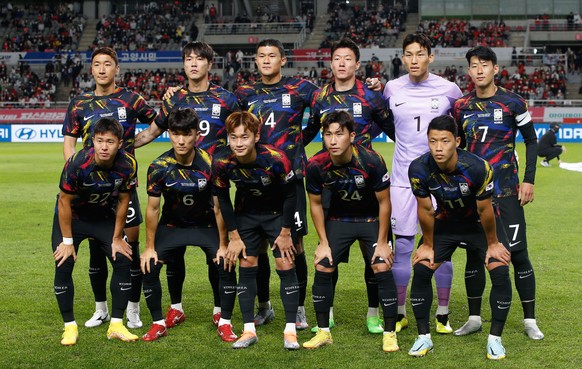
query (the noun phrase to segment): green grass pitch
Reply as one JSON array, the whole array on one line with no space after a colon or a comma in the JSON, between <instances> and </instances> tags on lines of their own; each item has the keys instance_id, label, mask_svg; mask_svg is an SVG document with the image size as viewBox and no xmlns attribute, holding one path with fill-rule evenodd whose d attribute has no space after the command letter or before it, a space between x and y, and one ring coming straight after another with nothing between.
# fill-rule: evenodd
<instances>
[{"instance_id":1,"label":"green grass pitch","mask_svg":"<svg viewBox=\"0 0 582 369\"><path fill-rule=\"evenodd\" d=\"M333 330L334 345L314 351L287 352L282 349L283 312L278 293L278 278L272 269L271 294L276 313L274 323L258 328L259 343L248 350L236 351L219 339L211 322L212 299L202 252L194 247L187 251L187 273L183 303L188 317L184 324L171 330L167 337L155 342L126 343L106 340L106 326L88 329L82 325L92 314L94 306L88 275L88 252L86 242L81 245L74 275L76 289L75 309L80 335L78 345L64 348L59 344L62 324L52 287L54 271L50 242L52 220L60 173L63 165L61 144L30 144L0 143L0 251L0 321L3 329L0 341L0 368L186 368L376 368L399 367L456 368L580 368L582 353L580 349L582 282L580 235L582 173L563 170L554 165L549 168L538 167L534 202L526 206L530 254L537 278L537 319L547 338L538 342L530 341L523 333L522 312L517 292L503 336L508 358L502 363L489 362L484 356L490 314L486 298L483 311L484 331L468 337L441 336L433 333L434 353L423 359L412 359L406 353L416 337L415 320L411 319L411 327L399 334L400 352L387 355L381 351L381 337L368 334L364 325L367 303L363 279L363 265L358 249L354 246L350 264L341 264L335 307L336 326ZM463 279L464 253L461 249L454 255L455 273L451 302L451 325L456 329L466 320L467 311ZM137 150L140 167L140 195L143 213L147 203L145 188L147 167L153 158L169 148L169 143L156 143ZM313 224L305 241L310 272L306 305L309 323L315 323L310 294L313 277L312 256L317 240ZM564 160L568 162L582 162L582 144L569 144ZM132 331L139 335L144 334L152 322L143 298L141 304L144 328ZM393 144L374 144L390 166ZM237 304L233 320L237 333L243 328ZM298 334L301 343L309 339L312 333L305 331ZM164 305L170 304L163 272ZM316 143L307 147L310 155L320 146ZM525 157L523 143L517 147L521 158ZM142 227L142 251L145 243L145 223Z\"/></svg>"}]
</instances>

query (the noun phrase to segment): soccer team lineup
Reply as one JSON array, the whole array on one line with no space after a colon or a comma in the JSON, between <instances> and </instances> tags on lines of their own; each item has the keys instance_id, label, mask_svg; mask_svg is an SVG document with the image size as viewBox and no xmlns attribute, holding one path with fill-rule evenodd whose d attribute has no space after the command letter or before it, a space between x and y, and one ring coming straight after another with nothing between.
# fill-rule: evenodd
<instances>
[{"instance_id":1,"label":"soccer team lineup","mask_svg":"<svg viewBox=\"0 0 582 369\"><path fill-rule=\"evenodd\" d=\"M401 59L407 73L382 85L376 78L361 81L355 76L360 66L360 47L347 37L332 44L330 65L334 80L320 87L303 78L283 76L286 59L282 42L266 38L257 44L255 62L261 79L230 91L208 80L215 53L209 43L189 42L181 49L186 86L168 89L158 112L140 94L114 84L120 68L117 52L108 46L94 49L89 68L96 88L71 99L62 128L64 165L60 178L51 236L55 266L54 293L64 324L61 345L75 346L84 330L108 324L106 337L127 342L162 340L187 319L181 297L188 267L184 254L189 246L202 249L213 295L205 303L214 307L210 319L216 327L216 341L238 350L261 344L259 325L281 324L283 350L317 349L334 344L334 304L339 264L347 263L351 247L360 247L368 308L365 320L367 332L378 337L378 349L390 354L405 348L411 357L424 357L438 346L436 335L466 336L485 329L481 315L486 282L490 283L488 336L482 343L485 358L499 361L507 356L501 338L511 305L523 311L524 341L545 339L536 321L536 280L528 252L524 206L533 201L539 143L525 98L494 83L500 69L494 50L484 45L466 49L466 67L475 89L464 95L456 84L428 71L434 56L429 37L422 33L410 33L403 39ZM83 258L89 258L89 276L95 308L93 316L81 323L74 312L73 270L82 241ZM453 330L449 318L449 302L453 280L452 254L456 251L463 254L468 315L464 324ZM140 161L139 148L167 132L171 144L151 162ZM373 148L372 140L382 132L394 142L394 156L389 163ZM147 168L147 178L139 178L139 185L146 188L147 201L137 199L137 164ZM524 177L519 178L515 148L517 134L522 136L526 156L519 158ZM397 339L402 329L412 329L415 322L419 334L413 342ZM163 307L161 273L165 269L170 308ZM306 252L304 236L316 233L317 244ZM279 298L283 308L276 321L271 300ZM280 279L278 294L269 288L270 278ZM311 330L311 338L300 343L299 330ZM152 325L141 338L130 330ZM305 146L321 146L313 156L306 155ZM137 122L150 125L136 134ZM233 317L242 320L242 326L233 326ZM305 109L310 117L303 126ZM313 140L321 133L322 144ZM511 296L514 285L519 296ZM87 277L85 270L76 280Z\"/></svg>"}]
</instances>

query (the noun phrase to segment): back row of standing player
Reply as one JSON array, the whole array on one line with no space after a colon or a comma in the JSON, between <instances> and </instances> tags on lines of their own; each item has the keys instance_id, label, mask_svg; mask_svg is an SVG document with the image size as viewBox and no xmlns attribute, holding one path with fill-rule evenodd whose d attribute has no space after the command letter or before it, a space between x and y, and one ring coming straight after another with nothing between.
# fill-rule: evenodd
<instances>
[{"instance_id":1,"label":"back row of standing player","mask_svg":"<svg viewBox=\"0 0 582 369\"><path fill-rule=\"evenodd\" d=\"M116 118L125 126L124 147L129 151L151 141L165 130L170 112L178 108L193 107L200 118L200 137L198 146L217 156L227 148L224 122L231 113L241 108L253 112L261 121L260 140L285 151L292 162L294 176L302 179L305 172L306 159L303 147L315 136L325 115L338 109L348 111L355 120L356 143L371 148L371 139L380 129L396 140L393 166L391 199L396 210L392 213L392 228L396 236L396 249L393 273L398 292L398 315L396 331L407 326L405 299L411 268L410 259L417 231L416 202L408 180L408 166L412 160L427 151L426 127L433 117L452 112L453 103L462 96L457 86L427 71L433 57L429 40L423 34L413 34L404 39L402 60L410 73L388 83L384 91L384 99L355 78L355 72L359 67L359 48L349 40L342 40L332 48L332 66L335 82L319 89L308 81L282 76L281 69L286 61L282 45L277 40L265 40L258 45L256 61L262 80L251 86L243 86L233 94L208 82L207 76L212 62L213 50L205 43L191 43L183 49L184 69L188 79L188 88L181 90L164 104L155 124L135 137L135 121L152 122L156 116L139 95L115 86L114 79L119 67L115 54L105 49L97 50L92 57L92 72L97 84L95 92L73 101L64 127L65 141L65 157L69 156L70 139L83 135L85 144L90 145L91 122L108 115ZM482 60L492 68L470 66L469 71L477 86L477 91L458 101L455 113L459 125L466 129L469 148L490 161L494 168L508 166L512 173L496 176L496 198L520 198L509 214L519 218L506 220L503 234L512 235L508 246L520 251L518 258L512 258L515 268L517 287L523 302L526 331L532 339L544 337L534 323L535 283L527 254L522 206L533 199L533 177L535 173L535 136L525 102L517 96L493 85L493 76L497 70L496 60ZM294 215L294 228L296 242L295 269L300 292L299 305L295 321L296 328L306 328L304 305L307 270L301 237L306 230L305 193L301 180L296 191L298 210ZM467 283L471 318L456 334L468 334L480 329L480 306L485 280L482 262L468 257L466 274L479 283ZM448 302L452 278L452 268L449 263L436 278L439 303L437 310L437 333L452 333L448 320ZM169 288L172 299L172 308L164 323L175 324L185 319L181 303L181 288L185 273L182 259L166 269L177 279L176 288ZM273 315L268 298L268 270L261 267L261 251L258 260L260 278L258 284L260 308L254 322L271 320ZM380 334L383 330L378 319L378 297L372 273L367 272L366 279L369 299L368 330ZM526 141L526 175L519 191L513 145L518 126ZM220 326L220 298L217 273L209 257L209 272L215 293L214 321ZM108 317L106 301L96 295L97 321L105 321ZM311 119L306 129L300 132L304 108L312 107ZM132 279L134 302L139 307L140 282ZM135 256L132 271L139 269L139 260ZM227 332L221 336L233 338L234 334ZM533 166L530 155L531 149L534 153ZM263 265L268 265L268 259L263 257ZM134 328L142 325L138 318ZM134 257L139 251L139 246L134 249Z\"/></svg>"}]
</instances>

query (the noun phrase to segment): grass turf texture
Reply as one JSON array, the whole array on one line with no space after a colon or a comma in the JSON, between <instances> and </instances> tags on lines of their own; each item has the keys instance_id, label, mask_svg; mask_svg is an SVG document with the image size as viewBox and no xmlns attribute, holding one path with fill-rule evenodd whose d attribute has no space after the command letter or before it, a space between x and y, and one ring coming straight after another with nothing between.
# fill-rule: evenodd
<instances>
[{"instance_id":1,"label":"grass turf texture","mask_svg":"<svg viewBox=\"0 0 582 369\"><path fill-rule=\"evenodd\" d=\"M580 263L582 251L578 246L582 200L579 196L582 173L560 170L555 162L549 169L538 166L535 202L526 206L530 254L537 278L537 319L546 339L538 342L531 341L523 334L522 311L516 291L503 338L508 358L501 364L490 362L484 357L490 315L486 290L483 313L484 331L467 337L440 336L433 332L434 353L423 359L412 359L407 354L416 336L415 322L408 306L411 327L398 335L401 352L389 354L381 352L381 336L368 334L365 325L367 302L363 279L363 263L357 247L352 248L351 263L341 265L335 307L334 345L315 351L288 352L283 350L284 315L278 294L278 278L272 267L271 294L276 314L275 322L258 328L259 343L248 350L235 350L219 339L211 322L212 300L203 253L194 247L186 253L187 273L183 303L187 316L186 323L169 331L169 336L152 343L144 342L127 343L106 340L107 325L90 329L82 325L92 314L94 306L88 275L88 247L86 241L81 245L75 270L75 310L80 336L78 344L72 347L60 346L62 323L52 288L54 271L50 245L50 236L54 206L63 159L61 144L31 144L1 143L0 148L0 192L2 208L0 216L2 258L0 262L1 317L4 337L0 341L0 367L123 368L160 366L166 368L264 367L273 368L372 368L389 366L451 368L478 368L502 365L506 368L578 368L582 359L578 338L582 329L579 303L582 299ZM463 278L465 253L460 249L454 254L455 274L451 302L451 324L455 330L466 321L467 311ZM145 189L147 168L152 159L169 148L169 144L154 143L138 150L141 207L144 213L147 203ZM317 241L316 232L310 223L310 232L305 241L310 272L306 305L309 323L314 325L315 319L310 294L313 277L312 255ZM567 162L582 162L582 144L568 144ZM130 331L142 336L151 326L151 317L142 297L141 306L144 328ZM390 166L393 144L374 144ZM237 334L243 329L237 304L233 321ZM300 344L313 336L308 330L299 333ZM165 276L162 272L165 306L169 305ZM318 143L308 146L308 154L312 154L320 147ZM141 231L142 251L145 246L145 223ZM520 158L525 158L522 143L519 148Z\"/></svg>"}]
</instances>

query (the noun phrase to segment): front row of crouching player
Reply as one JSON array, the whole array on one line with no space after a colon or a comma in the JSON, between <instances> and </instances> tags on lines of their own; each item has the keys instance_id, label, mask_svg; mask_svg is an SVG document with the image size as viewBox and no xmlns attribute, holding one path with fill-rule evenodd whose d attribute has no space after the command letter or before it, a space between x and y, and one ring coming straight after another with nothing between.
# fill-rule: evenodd
<instances>
[{"instance_id":1,"label":"front row of crouching player","mask_svg":"<svg viewBox=\"0 0 582 369\"><path fill-rule=\"evenodd\" d=\"M149 168L147 181L146 248L141 256L144 295L153 320L152 328L141 338L150 342L168 334L162 311L161 265L183 261L186 246L196 243L218 270L220 282L221 316L218 326L218 335L235 348L245 348L258 342L253 311L256 294L257 257L264 237L271 245L280 281L280 294L285 311L284 349L299 350L295 325L299 288L294 262L296 248L291 232L295 202L295 175L289 160L283 152L268 145L259 144L259 120L249 112L233 112L225 122L232 153L213 158L195 145L199 137L199 119L192 109L174 110L169 117L169 135L172 148L155 159ZM493 192L492 169L486 161L459 148L456 122L449 115L432 119L428 129L429 152L413 161L409 170L410 182L418 204L418 215L424 237L413 258L414 272L410 299L420 334L408 354L414 356L424 356L433 349L429 326L433 273L459 246L477 251L490 272L492 321L487 347L487 357L498 360L506 356L500 338L511 303L511 285L508 269L510 253L497 238L491 197ZM312 291L318 331L303 347L313 349L333 343L329 321L329 311L334 292L332 275L339 262L348 262L349 247L357 240L365 245L375 276L384 319L383 352L399 351L395 329L397 314L397 293L391 270L394 256L388 234L391 207L389 193L390 177L384 161L376 152L354 144L354 121L347 112L337 111L327 115L322 124L325 148L308 160L306 180L313 221L319 238L314 261L316 270ZM55 293L65 326L61 344L74 345L79 337L73 313L73 291L72 272L79 244L85 238L95 238L108 255L114 269L111 285L113 296L112 320L106 336L127 341L138 340L123 325L122 318L131 285L129 267L132 256L131 247L123 240L123 228L131 189L135 186L137 164L134 158L121 149L122 128L114 119L104 118L95 125L94 147L83 149L69 159L63 169L52 240L55 263ZM239 299L244 327L240 339L233 331L231 320L236 295ZM229 190L231 181L237 186L234 205ZM326 190L329 194L329 203L323 205L322 194ZM239 265L238 284L235 272L237 261ZM436 200L436 210L430 196Z\"/></svg>"}]
</instances>

